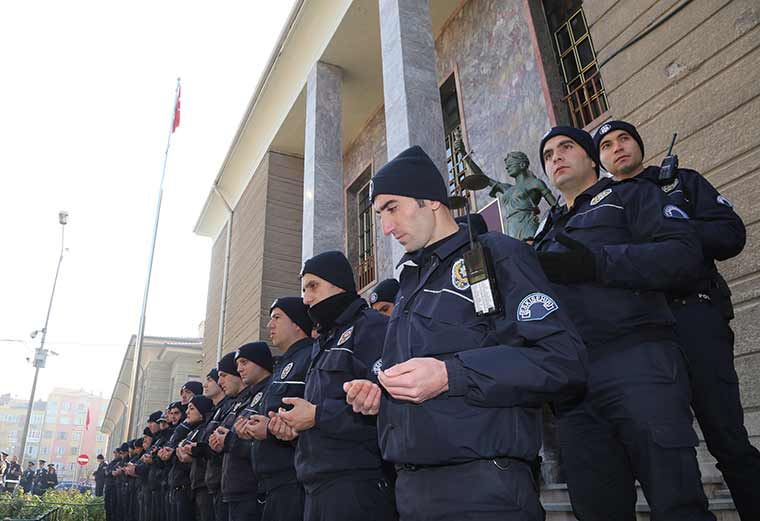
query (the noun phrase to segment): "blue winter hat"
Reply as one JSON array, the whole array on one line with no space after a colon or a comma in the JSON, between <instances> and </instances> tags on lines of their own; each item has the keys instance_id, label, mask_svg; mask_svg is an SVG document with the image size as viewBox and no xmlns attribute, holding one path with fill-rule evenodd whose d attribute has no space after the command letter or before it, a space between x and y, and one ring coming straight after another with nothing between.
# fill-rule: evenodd
<instances>
[{"instance_id":1,"label":"blue winter hat","mask_svg":"<svg viewBox=\"0 0 760 521\"><path fill-rule=\"evenodd\" d=\"M573 127L565 126L557 126L548 131L541 140L539 150L539 156L543 170L546 172L545 163L543 155L545 144L552 138L556 136L565 136L570 138L583 148L596 165L596 173L599 174L599 166L600 162L598 156L597 149L590 134L584 130Z\"/></svg>"},{"instance_id":2,"label":"blue winter hat","mask_svg":"<svg viewBox=\"0 0 760 521\"><path fill-rule=\"evenodd\" d=\"M242 345L238 348L235 357L235 362L240 358L244 358L270 372L271 373L273 369L273 360L270 348L265 342L253 342Z\"/></svg>"}]
</instances>

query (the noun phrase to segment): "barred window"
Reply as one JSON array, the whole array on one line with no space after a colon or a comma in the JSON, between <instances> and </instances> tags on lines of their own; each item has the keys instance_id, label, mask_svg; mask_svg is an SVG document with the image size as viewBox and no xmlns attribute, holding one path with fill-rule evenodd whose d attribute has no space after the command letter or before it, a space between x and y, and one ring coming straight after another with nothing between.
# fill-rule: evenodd
<instances>
[{"instance_id":1,"label":"barred window","mask_svg":"<svg viewBox=\"0 0 760 521\"><path fill-rule=\"evenodd\" d=\"M449 191L452 195L461 195L462 191L460 184L466 174L464 162L461 154L456 151L454 146L457 136L461 135L461 122L455 76L453 72L441 86L440 91L443 117L447 168Z\"/></svg>"},{"instance_id":2,"label":"barred window","mask_svg":"<svg viewBox=\"0 0 760 521\"><path fill-rule=\"evenodd\" d=\"M358 280L358 288L364 288L375 280L374 214L370 199L370 184L366 183L359 191L356 199L358 224L357 222L358 240L358 261L356 273Z\"/></svg>"},{"instance_id":3,"label":"barred window","mask_svg":"<svg viewBox=\"0 0 760 521\"><path fill-rule=\"evenodd\" d=\"M567 105L572 125L581 129L608 110L608 105L603 83L597 64L597 59L580 0L544 0L544 7L548 23L553 36L554 49L563 83L564 96L563 100Z\"/></svg>"}]
</instances>

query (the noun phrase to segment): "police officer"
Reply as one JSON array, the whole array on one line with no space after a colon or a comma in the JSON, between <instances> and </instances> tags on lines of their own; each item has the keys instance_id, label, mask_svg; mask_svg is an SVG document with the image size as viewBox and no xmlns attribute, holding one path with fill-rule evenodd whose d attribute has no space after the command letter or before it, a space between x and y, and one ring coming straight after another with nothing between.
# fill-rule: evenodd
<instances>
[{"instance_id":1,"label":"police officer","mask_svg":"<svg viewBox=\"0 0 760 521\"><path fill-rule=\"evenodd\" d=\"M617 182L607 178L598 181L598 160L592 137L584 131L569 127L554 127L540 142L540 158L549 178L562 194L567 206L553 208L535 240L539 260L577 327L589 351L589 379L585 399L574 407L560 403L559 435L571 501L576 515L581 520L635 519L635 480L640 481L654 519L715 519L708 511L694 448L697 444L689 403L689 386L685 362L674 335L673 319L663 291L688 284L701 265L701 251L685 215L667 203L661 190L647 180L635 179Z\"/></svg>"},{"instance_id":2,"label":"police officer","mask_svg":"<svg viewBox=\"0 0 760 521\"><path fill-rule=\"evenodd\" d=\"M269 414L275 415L284 405L282 401L283 397L303 397L307 371L311 360L313 323L308 314L308 308L299 297L279 297L270 308L270 320L268 324L272 345L284 354L275 360L272 380L265 390L259 409L260 414L253 415L246 424L245 430L254 440L252 444L252 461L259 485L259 492L265 495L265 504L261 521L302 521L304 517L304 489L297 479L294 463L295 443L278 439L268 432Z\"/></svg>"},{"instance_id":3,"label":"police officer","mask_svg":"<svg viewBox=\"0 0 760 521\"><path fill-rule=\"evenodd\" d=\"M33 484L33 489L32 491L34 495L41 496L44 492L45 488L46 476L47 473L45 467L46 461L41 459L38 462L38 468L35 473Z\"/></svg>"},{"instance_id":4,"label":"police officer","mask_svg":"<svg viewBox=\"0 0 760 521\"><path fill-rule=\"evenodd\" d=\"M189 476L192 496L189 500L193 503L196 519L203 521L213 521L214 517L212 506L210 502L205 481L206 460L198 454L195 458L192 454L192 450L202 438L207 424L215 407L214 400L206 396L207 385L204 384L204 394L194 396L188 404L186 421L193 429L177 449L176 456L181 462L192 465Z\"/></svg>"},{"instance_id":5,"label":"police officer","mask_svg":"<svg viewBox=\"0 0 760 521\"><path fill-rule=\"evenodd\" d=\"M29 494L32 490L34 482L35 470L33 461L29 461L27 469L23 473L21 480L21 485L24 491L24 493Z\"/></svg>"},{"instance_id":6,"label":"police officer","mask_svg":"<svg viewBox=\"0 0 760 521\"><path fill-rule=\"evenodd\" d=\"M496 291L489 292L497 312L486 316L476 316L473 294L463 258L470 247L468 230L458 226L449 212L447 187L435 165L419 146L414 146L390 161L373 177L371 197L375 211L380 214L384 235L393 235L408 252L401 260L400 288L386 338L378 378L384 389L381 399L379 386L363 380L347 383L347 401L364 414L377 414L383 457L397 464L396 499L402 521L423 519L540 520L544 517L529 463L536 458L541 444L541 404L549 399L580 391L585 379L583 344L550 287L529 247L502 234L483 233L477 240L491 252L491 276Z\"/></svg>"},{"instance_id":7,"label":"police officer","mask_svg":"<svg viewBox=\"0 0 760 521\"><path fill-rule=\"evenodd\" d=\"M253 414L262 397L273 367L273 361L268 345L263 342L252 342L240 346L235 353L234 359L239 377L220 371L220 382L225 392L236 395L235 404L230 410L221 424L210 438L209 443L212 449L223 453L222 486L222 494L228 509L229 521L259 521L261 514L261 507L258 496L258 485L250 461L251 440L243 437L238 431L238 426L242 427Z\"/></svg>"},{"instance_id":8,"label":"police officer","mask_svg":"<svg viewBox=\"0 0 760 521\"><path fill-rule=\"evenodd\" d=\"M369 299L370 304L373 309L388 317L392 315L395 305L395 301L399 288L399 284L396 279L390 278L379 282L370 294Z\"/></svg>"},{"instance_id":9,"label":"police officer","mask_svg":"<svg viewBox=\"0 0 760 521\"><path fill-rule=\"evenodd\" d=\"M22 469L17 460L15 454L8 463L5 475L5 491L12 494L18 485L19 485L22 473Z\"/></svg>"},{"instance_id":10,"label":"police officer","mask_svg":"<svg viewBox=\"0 0 760 521\"><path fill-rule=\"evenodd\" d=\"M198 381L188 381L182 386L180 391L181 403L186 406L194 396L203 394L203 384Z\"/></svg>"},{"instance_id":11,"label":"police officer","mask_svg":"<svg viewBox=\"0 0 760 521\"><path fill-rule=\"evenodd\" d=\"M210 441L215 437L211 436L221 424L235 404L235 399L240 390L237 381L241 383L234 359L236 353L232 352L222 357L217 363L216 372L209 373L224 395L223 399L217 402L217 406L207 426L201 439L193 449L193 457L203 456L206 460L206 469L204 479L213 509L215 521L228 521L228 510L221 491L221 485L223 465L223 455L211 448ZM231 375L229 379L232 384L227 386L223 385L225 379L224 374Z\"/></svg>"},{"instance_id":12,"label":"police officer","mask_svg":"<svg viewBox=\"0 0 760 521\"><path fill-rule=\"evenodd\" d=\"M114 449L111 461L108 464L105 469L104 496L104 506L107 520L111 521L115 519L114 507L115 505L115 478L113 474L119 457L119 453L117 449Z\"/></svg>"},{"instance_id":13,"label":"police officer","mask_svg":"<svg viewBox=\"0 0 760 521\"><path fill-rule=\"evenodd\" d=\"M306 261L301 274L303 301L309 308L309 315L316 324L319 335L314 345L303 397L283 397L282 402L293 409L270 415L269 432L286 441L299 436L294 460L297 475L306 492L304 520L308 521L337 520L386 520L395 518L392 492L388 485L377 443L376 419L355 413L345 402L344 383L354 379L375 379L388 319L369 307L356 292L353 270L342 252L330 251L318 255Z\"/></svg>"},{"instance_id":14,"label":"police officer","mask_svg":"<svg viewBox=\"0 0 760 521\"><path fill-rule=\"evenodd\" d=\"M96 485L95 490L95 496L98 497L103 496L103 492L105 480L105 471L107 464L102 454L98 454L96 458L98 465L96 469L93 473Z\"/></svg>"},{"instance_id":15,"label":"police officer","mask_svg":"<svg viewBox=\"0 0 760 521\"><path fill-rule=\"evenodd\" d=\"M734 335L729 325L733 313L728 286L716 269L715 260L723 261L738 255L745 245L746 235L744 224L729 201L724 197L698 172L686 169L676 169L674 178L660 186L669 202L685 212L700 240L703 256L703 276L694 284L668 292L667 297L676 321L676 334L688 360L692 395L691 404L704 436L709 451L713 454L731 492L738 512L742 519L760 519L760 496L756 493L755 484L760 482L760 452L749 443L733 359ZM618 180L639 176L659 184L660 167L643 165L644 147L643 140L634 126L624 121L609 121L601 127L594 138L602 165Z\"/></svg>"}]
</instances>

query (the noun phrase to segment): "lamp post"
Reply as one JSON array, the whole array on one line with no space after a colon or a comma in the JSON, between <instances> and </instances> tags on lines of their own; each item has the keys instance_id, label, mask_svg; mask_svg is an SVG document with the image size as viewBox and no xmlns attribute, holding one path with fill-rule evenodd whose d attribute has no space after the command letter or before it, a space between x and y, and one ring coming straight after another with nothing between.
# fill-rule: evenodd
<instances>
[{"instance_id":1,"label":"lamp post","mask_svg":"<svg viewBox=\"0 0 760 521\"><path fill-rule=\"evenodd\" d=\"M64 251L65 226L68 221L68 212L64 211L59 211L59 223L61 226L61 247L48 308L44 327L41 330L33 331L30 337L35 338L38 333L41 333L40 345L35 351L33 363L35 371L31 393L21 443L21 458L23 462L25 455L27 438L32 414L38 377L40 368L44 368L48 352L44 347L54 297L58 278L63 257Z\"/></svg>"}]
</instances>

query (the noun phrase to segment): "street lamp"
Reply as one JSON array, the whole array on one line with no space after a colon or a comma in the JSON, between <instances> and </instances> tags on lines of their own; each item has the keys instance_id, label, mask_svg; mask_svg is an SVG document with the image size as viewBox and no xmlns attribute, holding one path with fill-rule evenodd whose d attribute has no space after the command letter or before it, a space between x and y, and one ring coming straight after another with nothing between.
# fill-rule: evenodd
<instances>
[{"instance_id":1,"label":"street lamp","mask_svg":"<svg viewBox=\"0 0 760 521\"><path fill-rule=\"evenodd\" d=\"M59 211L59 223L61 226L61 247L48 308L44 327L40 330L35 330L30 334L31 338L35 338L37 334L41 334L40 341L40 346L36 349L33 364L35 368L35 372L33 382L21 444L21 461L25 456L27 438L32 414L37 382L40 368L44 368L48 352L44 347L54 297L58 278L63 257L64 251L65 226L68 221L68 212L64 211Z\"/></svg>"}]
</instances>

